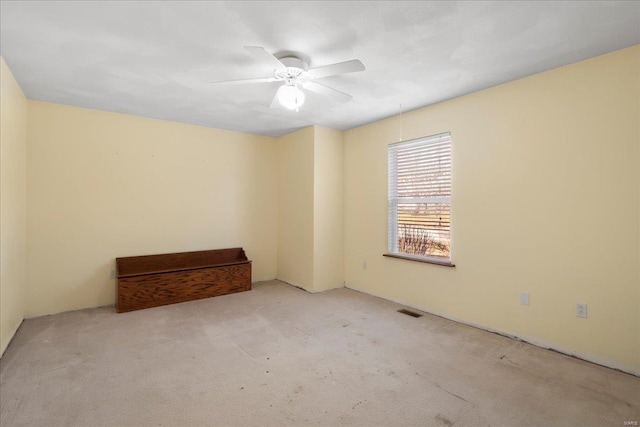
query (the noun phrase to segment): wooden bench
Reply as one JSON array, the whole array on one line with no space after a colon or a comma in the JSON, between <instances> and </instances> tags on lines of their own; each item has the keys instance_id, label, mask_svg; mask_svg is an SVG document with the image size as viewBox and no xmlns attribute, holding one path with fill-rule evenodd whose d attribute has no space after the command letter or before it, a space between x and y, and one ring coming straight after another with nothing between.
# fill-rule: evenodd
<instances>
[{"instance_id":1,"label":"wooden bench","mask_svg":"<svg viewBox=\"0 0 640 427\"><path fill-rule=\"evenodd\" d=\"M116 258L117 278L117 299L116 308L117 312L124 312L234 293L251 290L251 262L247 258L242 248L225 249Z\"/></svg>"}]
</instances>

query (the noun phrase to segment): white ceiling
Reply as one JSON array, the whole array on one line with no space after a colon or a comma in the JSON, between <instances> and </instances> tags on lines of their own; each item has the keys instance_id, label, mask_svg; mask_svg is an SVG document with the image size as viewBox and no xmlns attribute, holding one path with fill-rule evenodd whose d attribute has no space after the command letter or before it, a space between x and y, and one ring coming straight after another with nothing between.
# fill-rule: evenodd
<instances>
[{"instance_id":1,"label":"white ceiling","mask_svg":"<svg viewBox=\"0 0 640 427\"><path fill-rule=\"evenodd\" d=\"M411 2L185 2L115 2L81 1L13 2L1 1L0 51L28 98L277 137L313 123L344 130L413 109L640 43L640 1L539 1L455 2L433 1ZM324 78L321 82L354 96L349 103L339 104L312 93L299 112L268 108L279 83L215 86L205 81L271 76L271 71L244 49L245 45L261 46L278 56L294 52L314 67L359 58L367 68L362 72Z\"/></svg>"}]
</instances>

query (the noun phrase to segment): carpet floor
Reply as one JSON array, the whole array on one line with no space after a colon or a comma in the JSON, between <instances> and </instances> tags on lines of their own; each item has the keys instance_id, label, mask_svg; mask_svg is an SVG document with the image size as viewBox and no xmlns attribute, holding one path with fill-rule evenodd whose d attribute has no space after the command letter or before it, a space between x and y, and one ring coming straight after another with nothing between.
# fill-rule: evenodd
<instances>
[{"instance_id":1,"label":"carpet floor","mask_svg":"<svg viewBox=\"0 0 640 427\"><path fill-rule=\"evenodd\" d=\"M518 426L620 426L640 419L640 378L427 314L417 319L398 312L400 305L344 288L313 295L278 281L254 283L253 291L116 315L113 307L90 309L25 320L0 361L0 426Z\"/></svg>"}]
</instances>

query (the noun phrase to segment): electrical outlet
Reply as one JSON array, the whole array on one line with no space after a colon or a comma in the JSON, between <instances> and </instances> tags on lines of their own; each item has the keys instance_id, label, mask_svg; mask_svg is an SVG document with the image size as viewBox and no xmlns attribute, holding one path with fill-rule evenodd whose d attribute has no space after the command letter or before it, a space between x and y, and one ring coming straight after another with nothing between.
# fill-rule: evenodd
<instances>
[{"instance_id":1,"label":"electrical outlet","mask_svg":"<svg viewBox=\"0 0 640 427\"><path fill-rule=\"evenodd\" d=\"M109 278L111 279L115 279L116 275L115 273L115 269L110 269L109 274Z\"/></svg>"},{"instance_id":2,"label":"electrical outlet","mask_svg":"<svg viewBox=\"0 0 640 427\"><path fill-rule=\"evenodd\" d=\"M365 260L363 263L363 270L367 270L367 263Z\"/></svg>"},{"instance_id":3,"label":"electrical outlet","mask_svg":"<svg viewBox=\"0 0 640 427\"><path fill-rule=\"evenodd\" d=\"M525 305L528 306L529 304L529 293L527 292L521 292L520 295L520 301L521 305Z\"/></svg>"},{"instance_id":4,"label":"electrical outlet","mask_svg":"<svg viewBox=\"0 0 640 427\"><path fill-rule=\"evenodd\" d=\"M587 318L587 304L585 303L577 303L576 306L576 316L582 318Z\"/></svg>"}]
</instances>

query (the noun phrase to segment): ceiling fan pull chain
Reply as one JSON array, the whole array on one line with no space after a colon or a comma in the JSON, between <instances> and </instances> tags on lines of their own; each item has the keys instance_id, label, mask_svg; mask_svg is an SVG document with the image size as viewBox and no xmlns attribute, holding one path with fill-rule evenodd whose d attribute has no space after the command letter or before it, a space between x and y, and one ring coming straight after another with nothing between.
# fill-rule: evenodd
<instances>
[{"instance_id":1,"label":"ceiling fan pull chain","mask_svg":"<svg viewBox=\"0 0 640 427\"><path fill-rule=\"evenodd\" d=\"M400 143L403 139L403 126L402 115L403 111L402 108L402 104L399 104L399 108L400 112L398 117L399 119L399 141Z\"/></svg>"}]
</instances>

